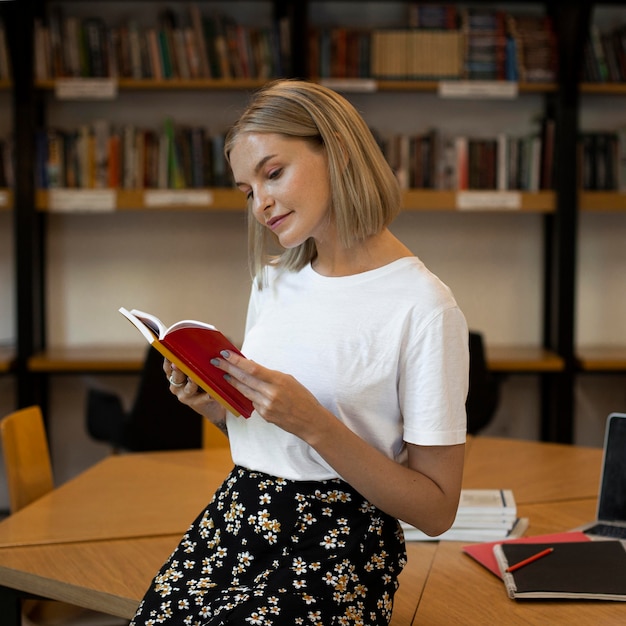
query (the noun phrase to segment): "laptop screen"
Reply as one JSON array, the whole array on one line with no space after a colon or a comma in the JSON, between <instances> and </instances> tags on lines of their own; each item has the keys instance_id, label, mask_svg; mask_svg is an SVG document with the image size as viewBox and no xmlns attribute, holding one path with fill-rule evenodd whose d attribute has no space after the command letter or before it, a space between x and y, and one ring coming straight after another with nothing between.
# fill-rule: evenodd
<instances>
[{"instance_id":1,"label":"laptop screen","mask_svg":"<svg viewBox=\"0 0 626 626\"><path fill-rule=\"evenodd\" d=\"M602 521L626 521L626 414L613 413L608 418L605 437L602 479L598 509L598 519Z\"/></svg>"}]
</instances>

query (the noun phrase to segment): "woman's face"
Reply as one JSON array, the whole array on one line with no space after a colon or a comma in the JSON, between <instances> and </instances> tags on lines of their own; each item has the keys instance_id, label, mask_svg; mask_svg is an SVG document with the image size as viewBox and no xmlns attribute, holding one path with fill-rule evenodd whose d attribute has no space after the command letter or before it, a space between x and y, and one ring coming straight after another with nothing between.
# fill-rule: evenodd
<instances>
[{"instance_id":1,"label":"woman's face","mask_svg":"<svg viewBox=\"0 0 626 626\"><path fill-rule=\"evenodd\" d=\"M237 187L246 194L254 216L260 223L273 231L282 246L288 249L298 246L311 237L321 243L334 236L329 210L331 199L327 159L325 150L299 138L292 138L272 133L242 133L237 139L230 153L230 162Z\"/></svg>"}]
</instances>

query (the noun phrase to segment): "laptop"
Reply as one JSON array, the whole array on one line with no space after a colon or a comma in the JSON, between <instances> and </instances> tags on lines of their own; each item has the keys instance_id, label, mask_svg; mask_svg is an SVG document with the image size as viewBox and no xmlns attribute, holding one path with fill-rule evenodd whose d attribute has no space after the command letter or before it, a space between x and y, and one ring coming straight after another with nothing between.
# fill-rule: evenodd
<instances>
[{"instance_id":1,"label":"laptop","mask_svg":"<svg viewBox=\"0 0 626 626\"><path fill-rule=\"evenodd\" d=\"M617 539L626 540L626 413L611 413L607 419L605 434L601 478L596 520L577 529L582 531L593 539Z\"/></svg>"}]
</instances>

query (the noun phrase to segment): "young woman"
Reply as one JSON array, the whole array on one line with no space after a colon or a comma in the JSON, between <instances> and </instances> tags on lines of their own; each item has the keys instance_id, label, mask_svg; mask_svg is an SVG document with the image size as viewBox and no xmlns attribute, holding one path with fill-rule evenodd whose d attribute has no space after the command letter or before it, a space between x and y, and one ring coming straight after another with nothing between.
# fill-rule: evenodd
<instances>
[{"instance_id":1,"label":"young woman","mask_svg":"<svg viewBox=\"0 0 626 626\"><path fill-rule=\"evenodd\" d=\"M362 117L342 96L308 81L275 81L260 91L227 136L225 151L236 185L248 198L250 258L254 280L241 356L225 353L213 361L230 383L251 399L256 410L249 419L233 417L166 360L164 366L173 394L228 432L235 468L156 577L139 608L133 624L388 625L398 576L406 560L398 517L434 536L449 528L456 513L461 486L466 426L465 403L468 381L468 339L466 322L449 290L387 229L401 207L398 184Z\"/></svg>"}]
</instances>

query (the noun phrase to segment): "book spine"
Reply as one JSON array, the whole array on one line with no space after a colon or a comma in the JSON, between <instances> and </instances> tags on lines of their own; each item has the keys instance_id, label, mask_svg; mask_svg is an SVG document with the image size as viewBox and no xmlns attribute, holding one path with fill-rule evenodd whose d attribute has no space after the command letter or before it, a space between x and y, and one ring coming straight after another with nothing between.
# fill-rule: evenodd
<instances>
[{"instance_id":1,"label":"book spine","mask_svg":"<svg viewBox=\"0 0 626 626\"><path fill-rule=\"evenodd\" d=\"M200 11L197 3L192 3L189 9L191 26L194 36L195 44L197 48L198 62L198 69L199 77L204 78L210 78L212 77L208 54L207 53L207 45Z\"/></svg>"},{"instance_id":2,"label":"book spine","mask_svg":"<svg viewBox=\"0 0 626 626\"><path fill-rule=\"evenodd\" d=\"M156 29L152 28L147 31L147 43L152 77L156 80L163 80L163 70L161 53L158 35Z\"/></svg>"},{"instance_id":3,"label":"book spine","mask_svg":"<svg viewBox=\"0 0 626 626\"><path fill-rule=\"evenodd\" d=\"M94 187L99 188L103 188L108 187L109 152L108 147L110 131L108 122L105 120L97 120L93 123L94 133Z\"/></svg>"}]
</instances>

